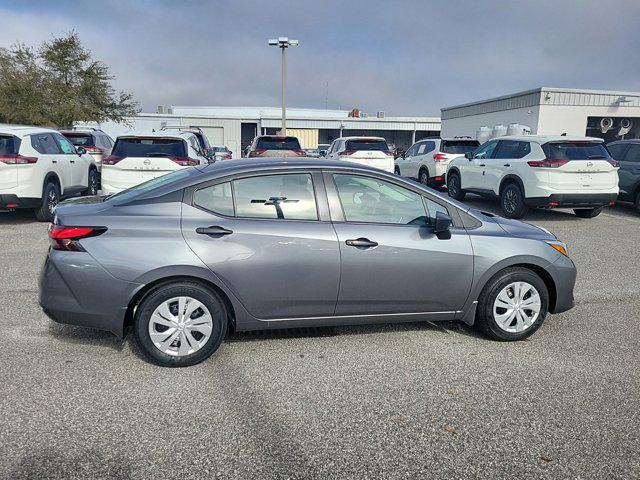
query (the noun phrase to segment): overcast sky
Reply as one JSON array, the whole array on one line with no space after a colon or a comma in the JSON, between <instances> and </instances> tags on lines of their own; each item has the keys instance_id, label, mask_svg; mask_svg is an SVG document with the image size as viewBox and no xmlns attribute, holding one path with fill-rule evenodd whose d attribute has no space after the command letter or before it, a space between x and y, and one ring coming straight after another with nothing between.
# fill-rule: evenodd
<instances>
[{"instance_id":1,"label":"overcast sky","mask_svg":"<svg viewBox=\"0 0 640 480\"><path fill-rule=\"evenodd\" d=\"M267 38L284 35L300 40L300 47L288 49L288 107L324 108L328 93L328 108L359 108L372 114L381 109L391 115L438 115L442 107L543 86L640 91L640 0L524 1L324 1L160 1L144 0L54 1L0 0L0 48L19 42L33 45L75 29L94 56L110 65L116 88L133 92L144 111L155 111L155 105L210 105L279 106L280 98L280 51L267 45Z\"/></svg>"}]
</instances>

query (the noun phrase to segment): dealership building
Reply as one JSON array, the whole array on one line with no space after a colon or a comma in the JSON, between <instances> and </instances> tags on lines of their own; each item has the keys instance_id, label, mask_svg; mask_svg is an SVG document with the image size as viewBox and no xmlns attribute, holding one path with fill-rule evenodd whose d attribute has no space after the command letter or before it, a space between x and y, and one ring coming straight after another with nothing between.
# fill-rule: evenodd
<instances>
[{"instance_id":1,"label":"dealership building","mask_svg":"<svg viewBox=\"0 0 640 480\"><path fill-rule=\"evenodd\" d=\"M481 139L502 135L507 131L545 135L585 135L603 138L608 141L624 138L628 139L640 138L640 93L611 91L550 88L543 87L509 95L448 107L441 109L442 129L442 137L465 136Z\"/></svg>"},{"instance_id":2,"label":"dealership building","mask_svg":"<svg viewBox=\"0 0 640 480\"><path fill-rule=\"evenodd\" d=\"M127 118L125 123L106 122L98 126L115 139L119 135L134 132L147 132L173 126L188 126L201 128L208 138L211 144L217 146L228 146L236 157L258 134L276 134L281 127L281 112L279 108L263 107L248 107L162 106L157 108L157 113L142 113L134 117ZM337 137L363 135L384 137L389 144L407 149L414 141L427 137L437 137L440 133L440 119L436 117L387 116L383 111L370 116L354 110L340 110L287 108L287 134L298 137L303 148L315 148L319 144L328 144Z\"/></svg>"}]
</instances>

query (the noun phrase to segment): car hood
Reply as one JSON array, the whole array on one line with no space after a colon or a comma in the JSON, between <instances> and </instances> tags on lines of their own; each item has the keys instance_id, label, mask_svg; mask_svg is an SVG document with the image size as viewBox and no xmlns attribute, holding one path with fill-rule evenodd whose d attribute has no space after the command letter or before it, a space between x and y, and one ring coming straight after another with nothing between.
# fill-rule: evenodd
<instances>
[{"instance_id":1,"label":"car hood","mask_svg":"<svg viewBox=\"0 0 640 480\"><path fill-rule=\"evenodd\" d=\"M482 219L484 221L490 221L496 223L506 233L512 236L523 238L527 238L548 241L553 241L557 239L557 237L547 230L541 227L517 220L501 217L491 213L471 209L470 212Z\"/></svg>"}]
</instances>

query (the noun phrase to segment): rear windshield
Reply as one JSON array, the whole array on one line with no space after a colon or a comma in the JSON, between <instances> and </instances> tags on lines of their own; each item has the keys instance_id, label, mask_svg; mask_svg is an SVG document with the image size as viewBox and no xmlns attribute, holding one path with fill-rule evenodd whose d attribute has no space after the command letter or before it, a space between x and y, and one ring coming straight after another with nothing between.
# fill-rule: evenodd
<instances>
[{"instance_id":1,"label":"rear windshield","mask_svg":"<svg viewBox=\"0 0 640 480\"><path fill-rule=\"evenodd\" d=\"M357 150L380 151L388 151L389 149L387 144L385 140L375 139L360 139L356 140L350 140L346 141L345 149L357 151Z\"/></svg>"},{"instance_id":2,"label":"rear windshield","mask_svg":"<svg viewBox=\"0 0 640 480\"><path fill-rule=\"evenodd\" d=\"M263 137L258 140L256 148L260 149L271 150L300 150L300 145L298 139L295 137Z\"/></svg>"},{"instance_id":3,"label":"rear windshield","mask_svg":"<svg viewBox=\"0 0 640 480\"><path fill-rule=\"evenodd\" d=\"M164 138L118 138L112 151L112 156L125 157L187 157L185 143L182 139Z\"/></svg>"},{"instance_id":4,"label":"rear windshield","mask_svg":"<svg viewBox=\"0 0 640 480\"><path fill-rule=\"evenodd\" d=\"M468 140L464 141L458 140L453 141L442 141L441 146L441 150L443 153L456 154L465 154L473 151L481 144L476 140Z\"/></svg>"},{"instance_id":5,"label":"rear windshield","mask_svg":"<svg viewBox=\"0 0 640 480\"><path fill-rule=\"evenodd\" d=\"M589 142L554 142L545 144L542 147L548 159L553 160L580 160L607 159L611 158L603 143Z\"/></svg>"},{"instance_id":6,"label":"rear windshield","mask_svg":"<svg viewBox=\"0 0 640 480\"><path fill-rule=\"evenodd\" d=\"M95 146L94 139L91 134L73 133L62 133L70 142L76 146Z\"/></svg>"},{"instance_id":7,"label":"rear windshield","mask_svg":"<svg viewBox=\"0 0 640 480\"><path fill-rule=\"evenodd\" d=\"M17 155L19 151L20 143L20 139L11 135L0 135L0 155Z\"/></svg>"}]
</instances>

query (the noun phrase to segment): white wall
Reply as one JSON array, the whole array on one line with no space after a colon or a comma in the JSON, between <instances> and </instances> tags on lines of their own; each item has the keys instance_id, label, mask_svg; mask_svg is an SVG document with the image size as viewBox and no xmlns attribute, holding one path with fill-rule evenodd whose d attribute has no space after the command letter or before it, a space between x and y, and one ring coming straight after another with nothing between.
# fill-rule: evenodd
<instances>
[{"instance_id":1,"label":"white wall","mask_svg":"<svg viewBox=\"0 0 640 480\"><path fill-rule=\"evenodd\" d=\"M566 132L569 135L585 135L587 124L587 117L640 117L640 107L628 107L611 105L605 106L584 106L542 105L541 108L539 124L539 133L545 135L558 135Z\"/></svg>"},{"instance_id":2,"label":"white wall","mask_svg":"<svg viewBox=\"0 0 640 480\"><path fill-rule=\"evenodd\" d=\"M468 116L451 119L442 119L442 127L441 134L442 138L458 136L469 136L475 139L477 130L482 126L486 126L492 128L496 125L502 125L507 126L511 123L517 123L530 127L533 134L537 133L538 126L539 106L534 106L475 115Z\"/></svg>"}]
</instances>

